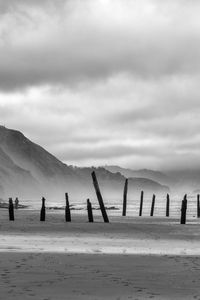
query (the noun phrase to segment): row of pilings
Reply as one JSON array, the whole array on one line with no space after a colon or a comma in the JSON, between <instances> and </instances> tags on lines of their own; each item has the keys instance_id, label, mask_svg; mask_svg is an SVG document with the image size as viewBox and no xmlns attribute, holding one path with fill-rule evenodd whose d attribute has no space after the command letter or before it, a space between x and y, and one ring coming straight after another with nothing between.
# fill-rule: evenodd
<instances>
[{"instance_id":1,"label":"row of pilings","mask_svg":"<svg viewBox=\"0 0 200 300\"><path fill-rule=\"evenodd\" d=\"M96 194L101 212L103 219L105 223L109 223L109 219L106 210L103 199L98 182L95 172L93 171L91 174ZM187 195L185 195L181 203L181 211L180 224L186 224L187 202ZM9 198L9 208L8 206L9 214L9 220L13 222L15 218L14 215L14 208L18 208L19 201L17 197L14 204L12 198ZM125 179L124 189L123 194L123 199L122 216L126 217L127 207L127 201L128 183L128 179ZM65 222L71 222L71 213L70 209L68 193L65 193ZM93 212L91 200L87 199L87 203L88 221L90 222L94 222ZM41 222L45 221L46 217L45 199L43 196L42 201L42 206L40 212L40 220ZM141 191L140 201L139 214L140 218L142 216L144 196L144 192ZM150 212L150 216L153 217L154 215L155 202L156 198L155 194L153 194ZM169 194L167 194L166 201L166 217L170 216L169 212L170 210L170 199ZM197 217L200 218L200 196L197 194Z\"/></svg>"},{"instance_id":2,"label":"row of pilings","mask_svg":"<svg viewBox=\"0 0 200 300\"><path fill-rule=\"evenodd\" d=\"M187 205L187 195L186 193L181 203L181 211L180 224L186 224ZM126 179L125 182L124 186L123 199L123 203L122 216L126 216L127 205L127 201L128 183L128 179ZM139 214L140 218L142 216L143 206L144 197L144 193L145 192L141 191L140 204L139 210ZM155 202L156 197L155 194L153 194L150 212L150 216L153 217L154 214ZM166 201L166 217L169 217L170 205L170 199L169 194L167 194ZM200 196L198 193L197 198L197 218L200 218Z\"/></svg>"}]
</instances>

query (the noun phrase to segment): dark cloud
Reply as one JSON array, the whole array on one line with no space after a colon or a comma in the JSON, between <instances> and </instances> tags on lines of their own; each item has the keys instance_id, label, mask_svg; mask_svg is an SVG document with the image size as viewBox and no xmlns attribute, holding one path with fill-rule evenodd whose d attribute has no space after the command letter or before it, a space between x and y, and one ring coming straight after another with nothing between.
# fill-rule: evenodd
<instances>
[{"instance_id":1,"label":"dark cloud","mask_svg":"<svg viewBox=\"0 0 200 300\"><path fill-rule=\"evenodd\" d=\"M178 14L172 13L173 6L169 1L167 5L156 1L110 1L106 2L98 1L59 1L55 6L55 1L24 1L9 1L7 5L1 1L2 11L8 11L1 20L2 26L0 48L1 52L0 63L0 88L7 90L45 84L76 84L86 80L95 80L108 78L116 74L126 73L145 78L157 78L161 76L166 76L184 74L194 74L199 72L200 64L200 38L198 33L200 24L195 18L196 14L195 10L200 8L200 4L196 2L192 5L181 4L177 0L175 9ZM51 8L56 7L57 11Z\"/></svg>"}]
</instances>

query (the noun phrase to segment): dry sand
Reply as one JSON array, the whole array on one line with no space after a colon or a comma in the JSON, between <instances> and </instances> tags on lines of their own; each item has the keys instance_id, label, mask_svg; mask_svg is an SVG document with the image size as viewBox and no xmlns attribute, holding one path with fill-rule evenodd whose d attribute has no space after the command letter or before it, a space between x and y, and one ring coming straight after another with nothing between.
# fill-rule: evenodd
<instances>
[{"instance_id":1,"label":"dry sand","mask_svg":"<svg viewBox=\"0 0 200 300\"><path fill-rule=\"evenodd\" d=\"M48 211L46 222L39 222L39 211L20 210L16 212L16 221L9 223L7 210L0 209L0 299L22 299L53 300L76 299L92 300L99 299L178 299L200 299L200 221L193 219L185 226L179 224L179 220L163 218L151 218L111 217L111 223L104 224L100 216L95 216L96 223L87 223L87 216L73 213L72 218L73 223L64 223L63 211Z\"/></svg>"}]
</instances>

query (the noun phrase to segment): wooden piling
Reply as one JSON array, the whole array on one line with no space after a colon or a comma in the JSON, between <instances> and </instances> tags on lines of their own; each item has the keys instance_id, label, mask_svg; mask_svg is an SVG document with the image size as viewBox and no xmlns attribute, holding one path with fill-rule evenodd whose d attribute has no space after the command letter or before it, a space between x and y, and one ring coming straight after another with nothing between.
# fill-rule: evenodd
<instances>
[{"instance_id":1,"label":"wooden piling","mask_svg":"<svg viewBox=\"0 0 200 300\"><path fill-rule=\"evenodd\" d=\"M125 182L123 196L123 209L122 216L126 216L127 202L127 198L128 184L128 179L126 179Z\"/></svg>"},{"instance_id":2,"label":"wooden piling","mask_svg":"<svg viewBox=\"0 0 200 300\"><path fill-rule=\"evenodd\" d=\"M144 193L145 192L141 191L140 205L139 214L139 216L142 216L143 202Z\"/></svg>"},{"instance_id":3,"label":"wooden piling","mask_svg":"<svg viewBox=\"0 0 200 300\"><path fill-rule=\"evenodd\" d=\"M43 196L42 201L42 205L40 213L40 221L45 221L46 213L45 203L45 199Z\"/></svg>"},{"instance_id":4,"label":"wooden piling","mask_svg":"<svg viewBox=\"0 0 200 300\"><path fill-rule=\"evenodd\" d=\"M155 196L153 193L152 202L150 216L152 217L154 213L155 201Z\"/></svg>"},{"instance_id":5,"label":"wooden piling","mask_svg":"<svg viewBox=\"0 0 200 300\"><path fill-rule=\"evenodd\" d=\"M166 207L166 217L169 217L169 211L170 203L170 199L169 194L167 194Z\"/></svg>"},{"instance_id":6,"label":"wooden piling","mask_svg":"<svg viewBox=\"0 0 200 300\"><path fill-rule=\"evenodd\" d=\"M97 197L100 207L103 218L105 223L109 223L109 221L106 210L104 204L102 196L100 190L98 182L96 176L95 171L94 170L91 174L93 181L94 186L96 193Z\"/></svg>"},{"instance_id":7,"label":"wooden piling","mask_svg":"<svg viewBox=\"0 0 200 300\"><path fill-rule=\"evenodd\" d=\"M187 195L185 195L183 200L182 200L181 215L181 219L180 223L182 224L186 224L186 218L187 204Z\"/></svg>"},{"instance_id":8,"label":"wooden piling","mask_svg":"<svg viewBox=\"0 0 200 300\"><path fill-rule=\"evenodd\" d=\"M69 204L69 200L68 193L65 193L66 206L65 207L65 221L67 222L71 222L71 213Z\"/></svg>"},{"instance_id":9,"label":"wooden piling","mask_svg":"<svg viewBox=\"0 0 200 300\"><path fill-rule=\"evenodd\" d=\"M89 222L93 222L93 218L92 205L89 199L87 199L87 206L88 216L88 220Z\"/></svg>"},{"instance_id":10,"label":"wooden piling","mask_svg":"<svg viewBox=\"0 0 200 300\"><path fill-rule=\"evenodd\" d=\"M12 198L9 198L9 209L8 207L9 213L9 219L10 221L14 221L14 207Z\"/></svg>"},{"instance_id":11,"label":"wooden piling","mask_svg":"<svg viewBox=\"0 0 200 300\"><path fill-rule=\"evenodd\" d=\"M15 209L18 209L19 202L18 197L16 197L15 202Z\"/></svg>"},{"instance_id":12,"label":"wooden piling","mask_svg":"<svg viewBox=\"0 0 200 300\"><path fill-rule=\"evenodd\" d=\"M198 193L197 198L197 218L200 218L200 196Z\"/></svg>"}]
</instances>

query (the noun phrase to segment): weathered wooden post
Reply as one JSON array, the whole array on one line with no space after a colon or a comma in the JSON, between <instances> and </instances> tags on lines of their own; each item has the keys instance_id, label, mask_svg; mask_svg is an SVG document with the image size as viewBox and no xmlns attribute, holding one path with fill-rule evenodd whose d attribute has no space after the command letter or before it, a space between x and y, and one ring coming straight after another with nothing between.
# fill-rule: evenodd
<instances>
[{"instance_id":1,"label":"weathered wooden post","mask_svg":"<svg viewBox=\"0 0 200 300\"><path fill-rule=\"evenodd\" d=\"M169 194L167 194L166 207L166 217L169 217L169 213L170 199Z\"/></svg>"},{"instance_id":2,"label":"weathered wooden post","mask_svg":"<svg viewBox=\"0 0 200 300\"><path fill-rule=\"evenodd\" d=\"M13 202L12 198L9 198L9 219L10 221L14 221L14 209Z\"/></svg>"},{"instance_id":3,"label":"weathered wooden post","mask_svg":"<svg viewBox=\"0 0 200 300\"><path fill-rule=\"evenodd\" d=\"M102 196L100 190L98 182L96 176L95 171L94 170L91 174L93 181L94 186L96 193L97 197L100 207L103 218L105 223L109 223L109 221L106 210L104 204Z\"/></svg>"},{"instance_id":4,"label":"weathered wooden post","mask_svg":"<svg viewBox=\"0 0 200 300\"><path fill-rule=\"evenodd\" d=\"M89 222L93 222L93 218L92 205L89 199L87 199L87 206L88 216L88 220Z\"/></svg>"},{"instance_id":5,"label":"weathered wooden post","mask_svg":"<svg viewBox=\"0 0 200 300\"><path fill-rule=\"evenodd\" d=\"M67 222L71 222L71 213L69 203L68 193L65 193L66 206L65 207L65 221Z\"/></svg>"},{"instance_id":6,"label":"weathered wooden post","mask_svg":"<svg viewBox=\"0 0 200 300\"><path fill-rule=\"evenodd\" d=\"M183 224L186 224L186 218L187 204L187 195L185 195L183 200L182 200L181 215L181 222L179 223Z\"/></svg>"},{"instance_id":7,"label":"weathered wooden post","mask_svg":"<svg viewBox=\"0 0 200 300\"><path fill-rule=\"evenodd\" d=\"M18 209L19 202L18 197L16 197L15 202L15 209Z\"/></svg>"},{"instance_id":8,"label":"weathered wooden post","mask_svg":"<svg viewBox=\"0 0 200 300\"><path fill-rule=\"evenodd\" d=\"M143 202L144 193L145 192L141 191L140 205L139 214L139 216L142 216Z\"/></svg>"},{"instance_id":9,"label":"weathered wooden post","mask_svg":"<svg viewBox=\"0 0 200 300\"><path fill-rule=\"evenodd\" d=\"M153 216L154 212L155 202L155 196L153 193L152 202L151 209L150 216Z\"/></svg>"},{"instance_id":10,"label":"weathered wooden post","mask_svg":"<svg viewBox=\"0 0 200 300\"><path fill-rule=\"evenodd\" d=\"M122 216L126 216L127 201L127 197L128 185L128 178L127 180L126 178L124 187L123 200L123 209Z\"/></svg>"},{"instance_id":11,"label":"weathered wooden post","mask_svg":"<svg viewBox=\"0 0 200 300\"><path fill-rule=\"evenodd\" d=\"M197 198L197 218L200 218L200 196L198 193Z\"/></svg>"},{"instance_id":12,"label":"weathered wooden post","mask_svg":"<svg viewBox=\"0 0 200 300\"><path fill-rule=\"evenodd\" d=\"M40 213L40 221L45 221L46 213L45 203L45 199L43 196L42 201L42 205Z\"/></svg>"}]
</instances>

